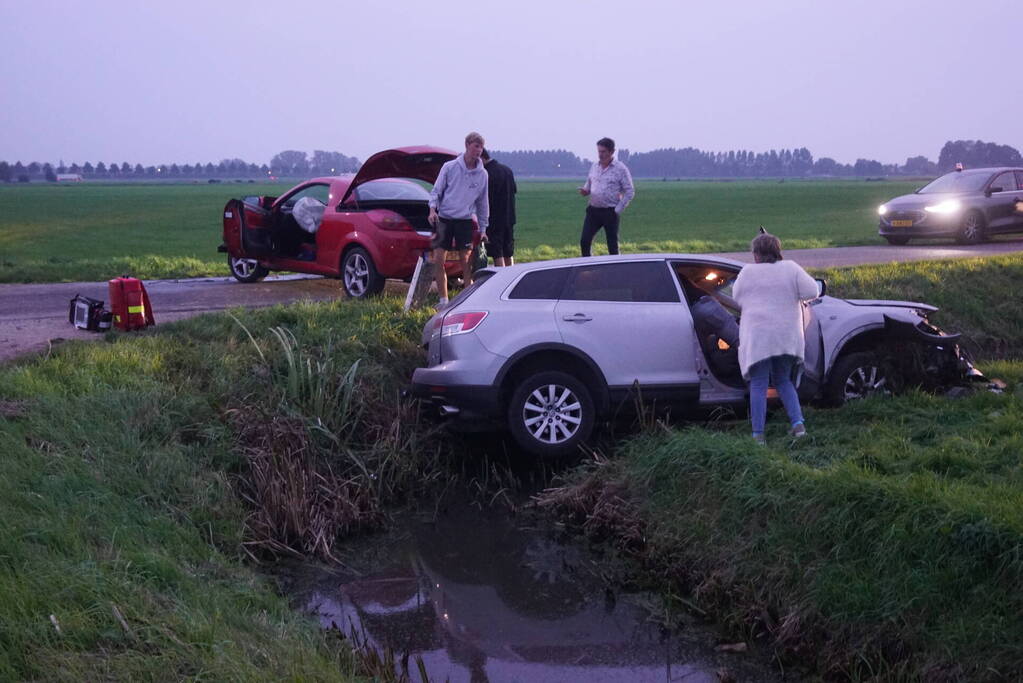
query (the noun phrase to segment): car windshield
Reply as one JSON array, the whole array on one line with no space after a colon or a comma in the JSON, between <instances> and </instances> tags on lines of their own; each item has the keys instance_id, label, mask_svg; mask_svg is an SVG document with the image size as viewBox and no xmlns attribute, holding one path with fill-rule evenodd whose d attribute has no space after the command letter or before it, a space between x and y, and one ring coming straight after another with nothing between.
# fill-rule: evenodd
<instances>
[{"instance_id":1,"label":"car windshield","mask_svg":"<svg viewBox=\"0 0 1023 683\"><path fill-rule=\"evenodd\" d=\"M919 190L917 194L960 193L980 191L990 176L991 171L965 171L949 173L938 178Z\"/></svg>"},{"instance_id":2,"label":"car windshield","mask_svg":"<svg viewBox=\"0 0 1023 683\"><path fill-rule=\"evenodd\" d=\"M382 179L365 182L359 185L355 191L356 201L429 201L430 196L429 192L417 183L408 180L388 179Z\"/></svg>"}]
</instances>

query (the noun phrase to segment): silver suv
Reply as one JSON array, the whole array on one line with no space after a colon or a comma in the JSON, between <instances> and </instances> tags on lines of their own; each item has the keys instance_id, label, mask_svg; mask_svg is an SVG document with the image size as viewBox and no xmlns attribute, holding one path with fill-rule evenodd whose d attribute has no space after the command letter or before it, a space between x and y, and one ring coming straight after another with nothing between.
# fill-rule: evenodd
<instances>
[{"instance_id":1,"label":"silver suv","mask_svg":"<svg viewBox=\"0 0 1023 683\"><path fill-rule=\"evenodd\" d=\"M442 416L479 425L493 419L507 427L525 451L554 457L572 452L589 437L597 421L641 401L683 412L704 406L745 403L747 392L738 365L733 333L699 313L701 293L709 289L728 294L743 263L704 255L661 254L614 256L543 261L478 271L476 281L427 323L422 335L429 362L413 372L413 394L436 404ZM820 398L836 403L868 395L894 392L909 383L931 387L960 380L975 372L956 344L959 335L946 335L927 322L926 315L938 309L926 304L894 301L843 300L824 295L826 284L819 280L821 296L803 306L806 329L805 369L798 389L803 399Z\"/></svg>"}]
</instances>

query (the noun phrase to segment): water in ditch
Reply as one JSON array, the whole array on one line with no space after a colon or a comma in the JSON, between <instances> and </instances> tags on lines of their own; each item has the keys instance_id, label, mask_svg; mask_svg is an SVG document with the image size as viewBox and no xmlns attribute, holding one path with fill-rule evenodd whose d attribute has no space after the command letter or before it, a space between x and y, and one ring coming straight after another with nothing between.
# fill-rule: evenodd
<instances>
[{"instance_id":1,"label":"water in ditch","mask_svg":"<svg viewBox=\"0 0 1023 683\"><path fill-rule=\"evenodd\" d=\"M394 653L398 670L406 670L411 681L420 680L417 658L421 659L430 681L560 681L684 681L691 683L726 680L747 681L783 680L762 653L721 651L717 635L707 626L670 617L654 596L614 592L603 578L600 565L580 546L556 542L548 530L524 528L508 512L463 506L405 520L388 535L364 540L347 553L353 565L343 570L307 566L289 572L288 589L300 606L316 616L325 628L334 628L381 651ZM744 645L728 644L725 649L741 650Z\"/></svg>"}]
</instances>

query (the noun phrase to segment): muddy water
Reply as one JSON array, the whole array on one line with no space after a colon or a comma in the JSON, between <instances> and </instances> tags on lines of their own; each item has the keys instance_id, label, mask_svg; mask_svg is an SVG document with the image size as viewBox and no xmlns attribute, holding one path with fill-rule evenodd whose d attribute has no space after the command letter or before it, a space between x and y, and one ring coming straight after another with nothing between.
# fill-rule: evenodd
<instances>
[{"instance_id":1,"label":"muddy water","mask_svg":"<svg viewBox=\"0 0 1023 683\"><path fill-rule=\"evenodd\" d=\"M430 681L665 681L708 682L720 680L719 672L739 681L781 680L762 655L715 652L716 636L705 627L694 625L670 630L663 628L664 610L652 596L618 594L608 589L588 552L556 542L538 530L522 529L507 514L466 507L402 524L405 530L364 548L354 563L373 566L358 573L306 568L293 577L292 593L304 608L318 617L325 629L335 626L348 634L354 632L382 652L388 647L399 659L407 652L410 680L419 680L416 658L422 659Z\"/></svg>"}]
</instances>

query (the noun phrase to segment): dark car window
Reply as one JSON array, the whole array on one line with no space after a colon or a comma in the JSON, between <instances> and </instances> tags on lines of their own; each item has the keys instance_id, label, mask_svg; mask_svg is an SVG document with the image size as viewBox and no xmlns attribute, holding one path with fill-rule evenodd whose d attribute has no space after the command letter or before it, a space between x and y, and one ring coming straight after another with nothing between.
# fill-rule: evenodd
<instances>
[{"instance_id":1,"label":"dark car window","mask_svg":"<svg viewBox=\"0 0 1023 683\"><path fill-rule=\"evenodd\" d=\"M528 273L517 283L509 296L510 299L535 299L556 300L560 297L571 270L567 268L554 268L556 269L541 270Z\"/></svg>"},{"instance_id":2,"label":"dark car window","mask_svg":"<svg viewBox=\"0 0 1023 683\"><path fill-rule=\"evenodd\" d=\"M1013 172L1009 171L999 175L994 179L989 187L990 187L992 191L1004 191L1002 192L1016 191L1017 187L1015 176Z\"/></svg>"},{"instance_id":3,"label":"dark car window","mask_svg":"<svg viewBox=\"0 0 1023 683\"><path fill-rule=\"evenodd\" d=\"M492 270L482 270L475 273L473 283L468 287L464 289L456 296L452 299L449 307L453 307L467 300L471 295L482 287L496 272Z\"/></svg>"},{"instance_id":4,"label":"dark car window","mask_svg":"<svg viewBox=\"0 0 1023 683\"><path fill-rule=\"evenodd\" d=\"M574 267L567 290L562 298L570 300L654 302L679 302L678 294L665 262L652 262L618 263Z\"/></svg>"},{"instance_id":5,"label":"dark car window","mask_svg":"<svg viewBox=\"0 0 1023 683\"><path fill-rule=\"evenodd\" d=\"M409 181L389 179L381 179L367 182L359 185L355 190L354 194L357 201L429 201L430 193L420 185Z\"/></svg>"},{"instance_id":6,"label":"dark car window","mask_svg":"<svg viewBox=\"0 0 1023 683\"><path fill-rule=\"evenodd\" d=\"M952 193L979 192L984 186L990 176L990 171L965 171L949 173L938 178L919 190L918 193L923 194Z\"/></svg>"},{"instance_id":7,"label":"dark car window","mask_svg":"<svg viewBox=\"0 0 1023 683\"><path fill-rule=\"evenodd\" d=\"M329 199L329 186L325 184L317 184L308 186L289 196L282 205L287 208L293 207L298 200L304 197L313 197L326 206Z\"/></svg>"},{"instance_id":8,"label":"dark car window","mask_svg":"<svg viewBox=\"0 0 1023 683\"><path fill-rule=\"evenodd\" d=\"M1016 174L1017 186L1021 188L1023 188L1023 171L1016 171L1015 174Z\"/></svg>"}]
</instances>

